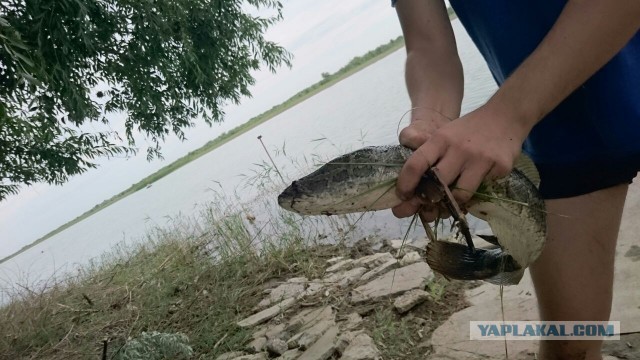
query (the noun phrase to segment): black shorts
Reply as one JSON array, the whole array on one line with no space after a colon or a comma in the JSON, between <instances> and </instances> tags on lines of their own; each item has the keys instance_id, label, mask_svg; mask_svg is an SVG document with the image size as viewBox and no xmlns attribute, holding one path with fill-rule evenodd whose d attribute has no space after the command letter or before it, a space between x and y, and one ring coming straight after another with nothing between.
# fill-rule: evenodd
<instances>
[{"instance_id":1,"label":"black shorts","mask_svg":"<svg viewBox=\"0 0 640 360\"><path fill-rule=\"evenodd\" d=\"M640 169L640 156L635 156L626 159L610 160L598 160L587 163L559 164L550 164L536 163L541 179L540 192L543 199L554 199L574 197L622 184L631 184Z\"/></svg>"}]
</instances>

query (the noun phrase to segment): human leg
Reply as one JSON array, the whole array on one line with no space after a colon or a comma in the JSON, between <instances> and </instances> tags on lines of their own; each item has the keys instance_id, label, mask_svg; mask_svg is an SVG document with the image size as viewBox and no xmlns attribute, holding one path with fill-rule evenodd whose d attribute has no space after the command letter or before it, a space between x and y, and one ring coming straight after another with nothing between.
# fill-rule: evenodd
<instances>
[{"instance_id":1,"label":"human leg","mask_svg":"<svg viewBox=\"0 0 640 360\"><path fill-rule=\"evenodd\" d=\"M545 249L538 260L530 268L538 299L541 320L550 321L608 321L611 308L615 249L622 212L628 188L625 184L574 197L546 201L548 237ZM572 359L599 360L602 341L542 341L540 347L540 360Z\"/></svg>"}]
</instances>

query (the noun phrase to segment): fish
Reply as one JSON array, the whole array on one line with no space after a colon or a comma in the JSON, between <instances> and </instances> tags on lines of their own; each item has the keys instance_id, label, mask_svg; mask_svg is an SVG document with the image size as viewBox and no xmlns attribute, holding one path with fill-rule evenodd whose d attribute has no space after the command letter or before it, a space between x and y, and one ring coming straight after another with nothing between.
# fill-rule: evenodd
<instances>
[{"instance_id":1,"label":"fish","mask_svg":"<svg viewBox=\"0 0 640 360\"><path fill-rule=\"evenodd\" d=\"M492 244L492 248L475 248L455 242L439 240L429 242L426 249L426 261L431 268L448 278L463 280L482 280L499 285L514 285L520 282L526 268L538 258L546 243L546 213L544 203L538 192L539 178L534 163L523 153L517 160L510 174L500 179L483 181L472 197L465 205L466 210L472 215L487 222L492 231L493 236L480 236ZM395 186L401 167L411 155L412 150L400 145L387 145L366 147L340 156L326 163L316 170L290 184L278 197L279 207L303 215L334 215L390 209L402 202L396 195Z\"/></svg>"}]
</instances>

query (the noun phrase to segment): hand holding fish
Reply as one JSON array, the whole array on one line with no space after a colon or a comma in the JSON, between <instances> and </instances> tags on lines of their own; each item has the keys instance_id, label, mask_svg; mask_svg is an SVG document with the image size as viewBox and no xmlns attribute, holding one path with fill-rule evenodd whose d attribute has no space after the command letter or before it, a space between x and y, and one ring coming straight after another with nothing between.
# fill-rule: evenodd
<instances>
[{"instance_id":1,"label":"hand holding fish","mask_svg":"<svg viewBox=\"0 0 640 360\"><path fill-rule=\"evenodd\" d=\"M423 136L424 141L409 158L400 172L396 188L398 196L405 201L393 209L394 215L401 217L409 216L417 212L424 201L420 201L415 194L415 189L423 174L432 166L436 166L443 182L449 185L455 183L452 193L459 205L467 202L484 179L496 179L509 175L527 132L505 112L499 112L488 106L483 106L475 111L441 126L436 130ZM438 214L435 208L429 207L421 214L429 221L433 221Z\"/></svg>"}]
</instances>

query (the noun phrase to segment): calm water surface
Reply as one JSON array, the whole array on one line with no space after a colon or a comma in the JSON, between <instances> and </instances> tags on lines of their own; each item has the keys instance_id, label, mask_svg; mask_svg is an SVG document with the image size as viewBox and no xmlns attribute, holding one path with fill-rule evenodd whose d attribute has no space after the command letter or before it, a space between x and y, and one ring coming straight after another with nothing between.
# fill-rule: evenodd
<instances>
[{"instance_id":1,"label":"calm water surface","mask_svg":"<svg viewBox=\"0 0 640 360\"><path fill-rule=\"evenodd\" d=\"M396 144L399 121L410 106L405 87L403 74L405 54L402 49L221 147L192 162L155 183L149 188L139 191L36 246L0 266L0 290L16 282L31 284L73 271L84 264L120 243L132 244L144 240L144 235L152 228L165 226L176 216L191 216L197 213L202 205L217 200L212 188L227 193L237 193L243 201L248 203L260 192L254 188L239 188L245 177L261 170L256 164L269 160L257 139L260 134L268 148L276 155L284 146L287 156L275 156L276 163L289 179L300 175L300 168L292 164L291 158L298 160L317 158L328 159L343 152L367 145ZM484 62L459 23L455 20L454 25L460 53L465 69L465 92L463 114L484 103L496 88ZM365 218L367 227L385 236L400 237L406 230L407 222L395 219L388 210ZM261 218L257 209L256 217Z\"/></svg>"}]
</instances>

